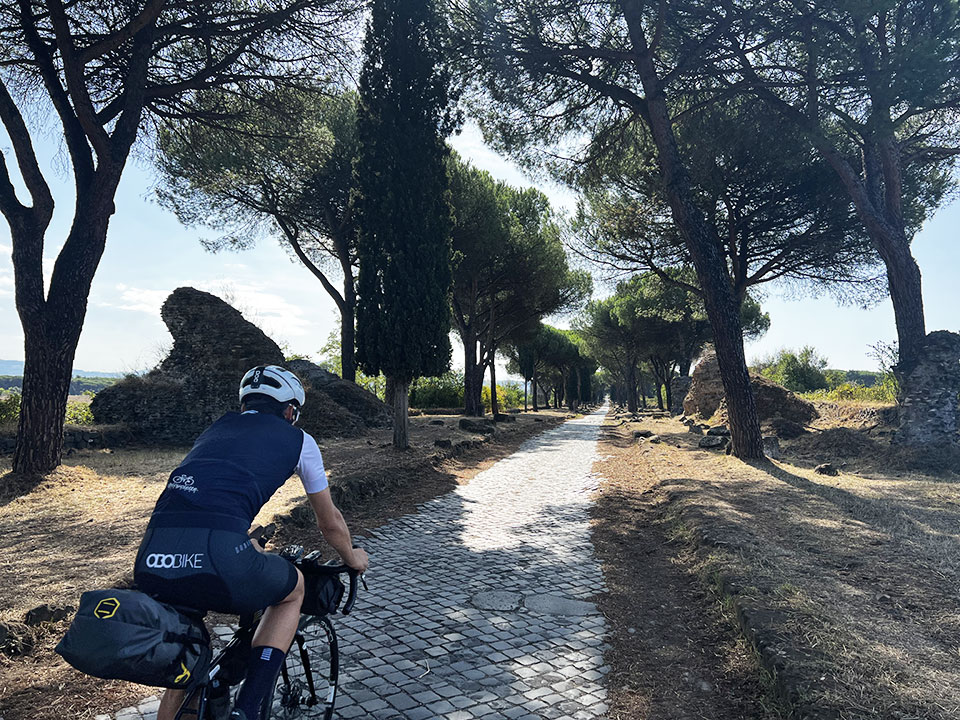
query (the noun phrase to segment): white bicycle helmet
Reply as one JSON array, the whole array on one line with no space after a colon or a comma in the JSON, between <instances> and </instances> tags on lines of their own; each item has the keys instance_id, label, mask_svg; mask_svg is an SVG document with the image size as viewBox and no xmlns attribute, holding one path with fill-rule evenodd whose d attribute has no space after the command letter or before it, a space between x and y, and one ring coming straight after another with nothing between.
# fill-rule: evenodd
<instances>
[{"instance_id":1,"label":"white bicycle helmet","mask_svg":"<svg viewBox=\"0 0 960 720\"><path fill-rule=\"evenodd\" d=\"M305 402L305 393L302 383L295 374L284 368L273 365L258 366L247 371L241 381L239 391L239 399L242 404L246 396L255 394L264 395L283 403L295 403L298 408L303 406Z\"/></svg>"}]
</instances>

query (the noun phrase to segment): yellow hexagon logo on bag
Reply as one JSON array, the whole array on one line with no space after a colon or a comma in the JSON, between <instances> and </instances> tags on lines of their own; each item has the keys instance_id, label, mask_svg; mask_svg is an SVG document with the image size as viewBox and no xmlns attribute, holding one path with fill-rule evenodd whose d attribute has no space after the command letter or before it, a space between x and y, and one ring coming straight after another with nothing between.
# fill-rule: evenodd
<instances>
[{"instance_id":1,"label":"yellow hexagon logo on bag","mask_svg":"<svg viewBox=\"0 0 960 720\"><path fill-rule=\"evenodd\" d=\"M107 619L113 617L119 607L119 599L112 597L101 599L94 611L94 616L100 619Z\"/></svg>"}]
</instances>

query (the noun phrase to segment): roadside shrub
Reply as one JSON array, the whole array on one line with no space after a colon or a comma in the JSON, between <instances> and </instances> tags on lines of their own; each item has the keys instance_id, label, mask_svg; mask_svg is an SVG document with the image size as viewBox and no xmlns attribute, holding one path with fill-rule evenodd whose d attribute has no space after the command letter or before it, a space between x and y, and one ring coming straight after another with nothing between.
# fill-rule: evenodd
<instances>
[{"instance_id":1,"label":"roadside shrub","mask_svg":"<svg viewBox=\"0 0 960 720\"><path fill-rule=\"evenodd\" d=\"M829 388L828 379L824 372L827 366L827 360L817 354L816 350L810 346L805 346L798 353L790 350L780 350L776 355L761 362L759 368L759 373L788 389L795 392L807 392Z\"/></svg>"},{"instance_id":2,"label":"roadside shrub","mask_svg":"<svg viewBox=\"0 0 960 720\"><path fill-rule=\"evenodd\" d=\"M18 389L0 394L0 424L11 424L16 422L19 417L21 402L21 395Z\"/></svg>"},{"instance_id":3,"label":"roadside shrub","mask_svg":"<svg viewBox=\"0 0 960 720\"><path fill-rule=\"evenodd\" d=\"M511 384L507 385L497 384L498 406L500 410L515 408L523 406L523 389ZM481 393L482 401L486 412L492 411L492 403L489 385L483 385Z\"/></svg>"},{"instance_id":4,"label":"roadside shrub","mask_svg":"<svg viewBox=\"0 0 960 720\"><path fill-rule=\"evenodd\" d=\"M419 378L411 383L409 403L411 407L420 408L451 408L462 407L464 403L464 373L452 371L438 377L426 378Z\"/></svg>"},{"instance_id":5,"label":"roadside shrub","mask_svg":"<svg viewBox=\"0 0 960 720\"><path fill-rule=\"evenodd\" d=\"M79 425L90 425L94 424L94 418L89 403L78 401L73 402L68 402L66 410L65 422L68 424Z\"/></svg>"},{"instance_id":6,"label":"roadside shrub","mask_svg":"<svg viewBox=\"0 0 960 720\"><path fill-rule=\"evenodd\" d=\"M870 386L866 386L852 382L845 382L832 389L823 389L811 392L801 393L802 397L812 400L824 400L834 402L865 402L896 403L896 390L895 383L880 382Z\"/></svg>"}]
</instances>

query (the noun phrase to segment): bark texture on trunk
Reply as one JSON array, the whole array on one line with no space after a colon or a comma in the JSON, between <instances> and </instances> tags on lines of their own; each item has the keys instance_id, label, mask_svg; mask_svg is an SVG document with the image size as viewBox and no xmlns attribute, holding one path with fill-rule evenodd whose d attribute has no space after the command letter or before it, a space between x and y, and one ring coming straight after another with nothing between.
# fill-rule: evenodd
<instances>
[{"instance_id":1,"label":"bark texture on trunk","mask_svg":"<svg viewBox=\"0 0 960 720\"><path fill-rule=\"evenodd\" d=\"M409 446L409 382L394 378L390 384L392 391L391 404L394 412L393 435L393 445L395 449L406 450Z\"/></svg>"},{"instance_id":2,"label":"bark texture on trunk","mask_svg":"<svg viewBox=\"0 0 960 720\"><path fill-rule=\"evenodd\" d=\"M72 374L73 350L53 341L42 332L31 330L25 344L25 362L20 415L18 425L17 445L13 459L13 472L28 474L47 473L61 464L63 442L63 425Z\"/></svg>"},{"instance_id":3,"label":"bark texture on trunk","mask_svg":"<svg viewBox=\"0 0 960 720\"><path fill-rule=\"evenodd\" d=\"M491 359L490 366L490 379L491 401L491 411L494 419L496 419L499 414L499 410L497 390L495 361Z\"/></svg>"},{"instance_id":4,"label":"bark texture on trunk","mask_svg":"<svg viewBox=\"0 0 960 720\"><path fill-rule=\"evenodd\" d=\"M477 341L474 333L468 330L465 334L464 347L464 414L468 416L477 417L483 416L484 412L482 401L481 386L482 378L477 360Z\"/></svg>"},{"instance_id":5,"label":"bark texture on trunk","mask_svg":"<svg viewBox=\"0 0 960 720\"><path fill-rule=\"evenodd\" d=\"M638 411L638 389L636 367L635 363L631 362L628 366L626 379L627 401L627 408L629 412L634 413Z\"/></svg>"},{"instance_id":6,"label":"bark texture on trunk","mask_svg":"<svg viewBox=\"0 0 960 720\"><path fill-rule=\"evenodd\" d=\"M347 263L343 263L344 269L343 294L343 306L341 310L341 366L342 378L351 382L356 382L357 367L355 357L355 324L356 302L355 282L352 273L352 267Z\"/></svg>"}]
</instances>

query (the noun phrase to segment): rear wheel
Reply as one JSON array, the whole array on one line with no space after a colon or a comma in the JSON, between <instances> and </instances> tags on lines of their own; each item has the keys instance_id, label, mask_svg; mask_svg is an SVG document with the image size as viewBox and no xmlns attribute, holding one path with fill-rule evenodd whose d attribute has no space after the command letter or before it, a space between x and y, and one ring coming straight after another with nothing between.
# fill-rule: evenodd
<instances>
[{"instance_id":1,"label":"rear wheel","mask_svg":"<svg viewBox=\"0 0 960 720\"><path fill-rule=\"evenodd\" d=\"M263 719L292 720L299 718L313 718L328 720L332 718L336 700L339 663L337 639L331 621L327 617L311 618L298 629L277 679L274 690L264 701L260 714Z\"/></svg>"}]
</instances>

